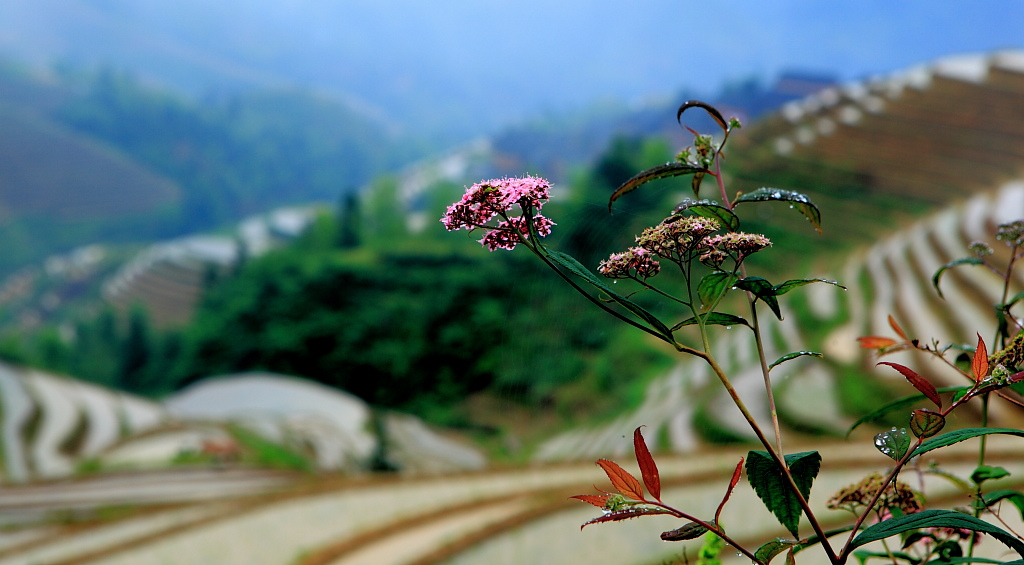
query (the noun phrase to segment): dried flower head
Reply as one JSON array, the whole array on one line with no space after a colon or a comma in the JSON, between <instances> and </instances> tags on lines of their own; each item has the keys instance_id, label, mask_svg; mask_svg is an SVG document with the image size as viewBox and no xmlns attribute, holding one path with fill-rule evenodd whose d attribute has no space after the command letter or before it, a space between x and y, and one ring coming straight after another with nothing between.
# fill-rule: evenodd
<instances>
[{"instance_id":1,"label":"dried flower head","mask_svg":"<svg viewBox=\"0 0 1024 565\"><path fill-rule=\"evenodd\" d=\"M697 216L672 217L657 225L646 229L637 238L637 245L663 258L672 259L698 247L705 238L720 229L720 225L716 220Z\"/></svg>"},{"instance_id":2,"label":"dried flower head","mask_svg":"<svg viewBox=\"0 0 1024 565\"><path fill-rule=\"evenodd\" d=\"M973 241L968 247L968 251L973 255L980 258L991 255L995 252L987 243L979 241Z\"/></svg>"},{"instance_id":3,"label":"dried flower head","mask_svg":"<svg viewBox=\"0 0 1024 565\"><path fill-rule=\"evenodd\" d=\"M612 254L608 259L601 262L598 269L601 274L609 278L638 278L645 279L657 275L660 270L660 265L648 250L640 247L633 247L624 252Z\"/></svg>"},{"instance_id":4,"label":"dried flower head","mask_svg":"<svg viewBox=\"0 0 1024 565\"><path fill-rule=\"evenodd\" d=\"M845 487L833 495L826 504L829 509L842 509L853 511L858 508L867 506L875 494L884 484L884 479L878 472L869 475L856 484ZM881 512L887 512L889 508L896 507L904 514L916 513L922 510L920 495L911 489L907 484L896 480L892 485L888 486L880 498L876 507Z\"/></svg>"},{"instance_id":5,"label":"dried flower head","mask_svg":"<svg viewBox=\"0 0 1024 565\"><path fill-rule=\"evenodd\" d=\"M513 249L521 240L519 233L529 238L529 231L523 216L508 216L510 209L517 205L524 214L528 211L534 218L534 227L538 236L547 236L555 223L538 213L549 197L550 185L544 178L527 176L520 178L494 179L480 182L469 187L460 201L449 206L441 221L448 231L463 229L471 230L479 228L487 229L488 233L479 241L489 249ZM497 215L505 219L496 225L488 225Z\"/></svg>"}]
</instances>

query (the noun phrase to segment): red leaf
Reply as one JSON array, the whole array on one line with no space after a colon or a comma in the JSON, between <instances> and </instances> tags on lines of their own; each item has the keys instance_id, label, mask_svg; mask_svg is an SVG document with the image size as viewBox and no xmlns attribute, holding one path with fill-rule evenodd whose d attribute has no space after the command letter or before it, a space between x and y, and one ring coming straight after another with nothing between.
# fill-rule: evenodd
<instances>
[{"instance_id":1,"label":"red leaf","mask_svg":"<svg viewBox=\"0 0 1024 565\"><path fill-rule=\"evenodd\" d=\"M892 329L905 341L910 341L906 334L891 315L888 316L888 321Z\"/></svg>"},{"instance_id":2,"label":"red leaf","mask_svg":"<svg viewBox=\"0 0 1024 565\"><path fill-rule=\"evenodd\" d=\"M978 344L972 362L972 370L974 375L975 381L981 381L988 373L988 368L989 368L987 347L979 332L978 337Z\"/></svg>"},{"instance_id":3,"label":"red leaf","mask_svg":"<svg viewBox=\"0 0 1024 565\"><path fill-rule=\"evenodd\" d=\"M618 521L639 517L645 515L650 515L669 514L669 511L661 508L646 506L628 508L611 512L590 520L581 525L581 530L588 525L598 523Z\"/></svg>"},{"instance_id":4,"label":"red leaf","mask_svg":"<svg viewBox=\"0 0 1024 565\"><path fill-rule=\"evenodd\" d=\"M656 500L661 501L660 496L661 488L659 471L640 431L642 426L635 429L634 434L634 448L637 461L642 475L643 481L649 492Z\"/></svg>"},{"instance_id":5,"label":"red leaf","mask_svg":"<svg viewBox=\"0 0 1024 565\"><path fill-rule=\"evenodd\" d=\"M605 494L601 495L575 495L568 498L577 499L603 509L605 506L607 501L611 495L609 494Z\"/></svg>"},{"instance_id":6,"label":"red leaf","mask_svg":"<svg viewBox=\"0 0 1024 565\"><path fill-rule=\"evenodd\" d=\"M596 462L606 473L615 488L623 495L639 501L644 501L642 486L639 481L629 473L613 462L605 459L601 459Z\"/></svg>"},{"instance_id":7,"label":"red leaf","mask_svg":"<svg viewBox=\"0 0 1024 565\"><path fill-rule=\"evenodd\" d=\"M887 365L894 368L906 377L906 378L913 386L941 409L942 407L942 402L936 389L931 383L908 367L900 364L889 362L882 362L878 365Z\"/></svg>"},{"instance_id":8,"label":"red leaf","mask_svg":"<svg viewBox=\"0 0 1024 565\"><path fill-rule=\"evenodd\" d=\"M720 515L726 503L730 497L742 474L742 468L744 460L742 457L737 465L727 490L720 504L716 513L715 520L716 524L719 521Z\"/></svg>"},{"instance_id":9,"label":"red leaf","mask_svg":"<svg viewBox=\"0 0 1024 565\"><path fill-rule=\"evenodd\" d=\"M898 342L890 338L877 336L865 336L863 337L858 337L856 341L860 342L860 347L868 349L882 349L896 345Z\"/></svg>"}]
</instances>

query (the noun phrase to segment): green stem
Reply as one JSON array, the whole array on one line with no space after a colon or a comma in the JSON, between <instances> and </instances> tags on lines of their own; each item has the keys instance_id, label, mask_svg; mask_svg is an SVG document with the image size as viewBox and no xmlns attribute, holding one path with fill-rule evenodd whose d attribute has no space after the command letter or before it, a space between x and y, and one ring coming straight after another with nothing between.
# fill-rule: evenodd
<instances>
[{"instance_id":1,"label":"green stem","mask_svg":"<svg viewBox=\"0 0 1024 565\"><path fill-rule=\"evenodd\" d=\"M756 299L750 292L746 292L751 312L751 320L754 331L756 344L768 402L776 440L776 447L779 453L784 453L782 445L782 437L779 419L770 378L770 370L767 363L757 316L756 311Z\"/></svg>"}]
</instances>

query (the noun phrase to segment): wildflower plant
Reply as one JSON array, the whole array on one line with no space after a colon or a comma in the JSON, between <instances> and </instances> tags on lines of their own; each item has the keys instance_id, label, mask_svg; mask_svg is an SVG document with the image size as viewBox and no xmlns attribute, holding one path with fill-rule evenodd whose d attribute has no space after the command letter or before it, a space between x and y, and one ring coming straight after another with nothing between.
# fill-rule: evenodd
<instances>
[{"instance_id":1,"label":"wildflower plant","mask_svg":"<svg viewBox=\"0 0 1024 565\"><path fill-rule=\"evenodd\" d=\"M697 516L663 502L659 471L639 428L633 431L634 451L641 474L640 480L609 459L597 460L616 491L573 496L604 511L583 526L651 515L668 515L684 520L684 525L660 534L664 541L684 541L706 536L706 548L725 543L755 563L766 564L786 552L786 563L795 563L798 552L819 544L832 565L875 558L912 563L992 562L971 557L979 534L990 536L1020 554L1024 565L1024 537L980 519L984 511L999 517L994 504L1007 499L1024 513L1024 494L1009 490L985 492L984 482L1007 475L1005 469L985 465L984 438L992 434L1024 435L1022 430L987 427L988 398L995 393L1020 404L1006 389L1024 381L1024 322L1012 311L1024 298L1024 292L1009 296L1014 264L1024 256L1024 221L999 226L997 237L1011 247L1006 267L992 264L993 251L982 243L970 246L971 256L945 265L932 279L937 290L944 271L962 265L981 265L997 273L1005 282L1002 299L995 309L999 323L997 352L990 356L981 335L973 345L926 343L912 338L890 317L896 337L868 336L860 338L861 346L881 354L914 349L938 358L964 375L967 386L940 389L908 366L890 362L879 363L898 371L919 393L884 406L855 423L853 428L887 413L929 403L910 412L907 427L877 434L873 444L894 463L885 474L873 474L833 495L827 508L852 513L852 524L826 531L807 501L823 460L817 451L785 454L770 378L772 368L798 357L822 355L811 351L793 351L771 362L765 357L758 308L766 308L781 321L780 296L811 283L842 285L822 278L802 278L776 283L746 272L746 259L773 246L765 235L743 232L737 210L753 202L777 202L796 210L820 233L820 211L804 194L770 187L729 195L721 169L726 141L741 124L701 101L688 101L679 107L676 120L695 137L692 145L679 152L674 161L640 172L610 194L609 212L618 199L653 180L689 175L694 198L682 201L663 221L640 232L632 246L612 254L593 271L565 253L550 248L542 241L555 224L539 212L549 197L549 183L537 177L497 179L474 184L441 220L447 229L483 230L482 244L491 251L523 245L587 300L617 319L707 363L764 449L752 450L738 462L714 516ZM901 470L915 457L972 438L982 438L978 468L970 477L975 504L971 513L924 508L922 496L897 479ZM771 423L756 421L711 350L709 328L716 325L748 328L757 350ZM756 548L748 548L729 535L721 521L721 513L744 474L754 491L792 538L778 538ZM982 404L982 426L941 433L951 412L978 398ZM701 134L681 124L684 113L694 109L705 111L721 129L718 136ZM637 293L652 294L668 304L657 312L673 312L674 320L656 315L633 299ZM899 536L903 551L865 552L857 548ZM632 281L637 291L623 295L603 280ZM716 200L701 199L702 184L712 178L716 187ZM971 349L969 368L963 368L949 356ZM746 298L739 310L725 297L734 292ZM814 535L800 536L800 519L806 519ZM661 284L667 276L683 283Z\"/></svg>"}]
</instances>

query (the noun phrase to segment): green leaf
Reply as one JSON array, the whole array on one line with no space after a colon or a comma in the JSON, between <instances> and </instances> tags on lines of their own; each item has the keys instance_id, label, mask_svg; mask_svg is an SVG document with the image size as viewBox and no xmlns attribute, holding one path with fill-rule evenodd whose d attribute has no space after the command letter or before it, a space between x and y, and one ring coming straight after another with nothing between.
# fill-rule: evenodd
<instances>
[{"instance_id":1,"label":"green leaf","mask_svg":"<svg viewBox=\"0 0 1024 565\"><path fill-rule=\"evenodd\" d=\"M784 551L799 544L799 542L793 540L775 539L764 544L756 550L755 555L756 559L767 564L775 557Z\"/></svg>"},{"instance_id":2,"label":"green leaf","mask_svg":"<svg viewBox=\"0 0 1024 565\"><path fill-rule=\"evenodd\" d=\"M711 312L698 316L704 321L705 325L720 325L725 326L744 325L750 328L750 325L744 318L730 314L715 312ZM673 332L685 326L694 325L698 323L698 317L691 317L681 322L670 328Z\"/></svg>"},{"instance_id":3,"label":"green leaf","mask_svg":"<svg viewBox=\"0 0 1024 565\"><path fill-rule=\"evenodd\" d=\"M1024 544L1014 536L995 526L969 515L954 511L930 509L881 522L870 527L861 532L850 544L849 550L902 533L923 528L961 528L988 534L1014 550L1024 558Z\"/></svg>"},{"instance_id":4,"label":"green leaf","mask_svg":"<svg viewBox=\"0 0 1024 565\"><path fill-rule=\"evenodd\" d=\"M779 320L782 320L781 310L776 295L775 287L768 281L762 277L754 276L748 276L736 282L735 286L739 289L751 292L756 298L761 300L767 304L772 310Z\"/></svg>"},{"instance_id":5,"label":"green leaf","mask_svg":"<svg viewBox=\"0 0 1024 565\"><path fill-rule=\"evenodd\" d=\"M688 199L683 201L677 206L673 212L673 216L677 216L685 212L689 212L699 216L715 220L730 231L735 231L739 228L740 222L739 218L728 208L713 201L704 199L700 200L692 200Z\"/></svg>"},{"instance_id":6,"label":"green leaf","mask_svg":"<svg viewBox=\"0 0 1024 565\"><path fill-rule=\"evenodd\" d=\"M637 304L614 292L611 288L574 258L564 253L547 250L546 255L555 262L577 276L585 280L606 294L613 300L647 323L667 339L671 339L671 330L655 316Z\"/></svg>"},{"instance_id":7,"label":"green leaf","mask_svg":"<svg viewBox=\"0 0 1024 565\"><path fill-rule=\"evenodd\" d=\"M898 430L894 427L892 430L877 434L874 439L874 445L880 452L896 461L900 460L905 456L911 445L911 440L905 429Z\"/></svg>"},{"instance_id":8,"label":"green leaf","mask_svg":"<svg viewBox=\"0 0 1024 565\"><path fill-rule=\"evenodd\" d=\"M990 492L982 495L984 499L984 505L991 506L1003 500L1007 500L1017 507L1021 514L1022 519L1024 519L1024 494L1010 489L1003 489ZM981 504L981 501L976 502Z\"/></svg>"},{"instance_id":9,"label":"green leaf","mask_svg":"<svg viewBox=\"0 0 1024 565\"><path fill-rule=\"evenodd\" d=\"M971 479L975 484L979 485L988 480L994 480L1009 476L1011 473L1004 468L998 466L994 467L985 465L981 465L972 472Z\"/></svg>"},{"instance_id":10,"label":"green leaf","mask_svg":"<svg viewBox=\"0 0 1024 565\"><path fill-rule=\"evenodd\" d=\"M775 296L779 296L784 294L795 288L809 284L819 282L833 285L847 291L847 288L836 281L820 278L810 278L808 279L794 279L783 282L773 288Z\"/></svg>"},{"instance_id":11,"label":"green leaf","mask_svg":"<svg viewBox=\"0 0 1024 565\"><path fill-rule=\"evenodd\" d=\"M783 472L767 452L761 451L749 451L746 466L748 480L763 503L794 536L798 537L799 521L802 510L797 496L790 490L788 482L785 478ZM821 457L818 452L812 451L786 455L784 459L800 492L805 499L809 498L812 484L820 469Z\"/></svg>"},{"instance_id":12,"label":"green leaf","mask_svg":"<svg viewBox=\"0 0 1024 565\"><path fill-rule=\"evenodd\" d=\"M821 233L821 219L820 212L807 196L795 191L764 187L749 193L742 194L733 202L734 206L743 202L755 202L778 201L788 202L809 220L815 230Z\"/></svg>"},{"instance_id":13,"label":"green leaf","mask_svg":"<svg viewBox=\"0 0 1024 565\"><path fill-rule=\"evenodd\" d=\"M1024 430L1020 430L1005 428L965 428L940 435L926 441L917 448L914 452L914 456L920 455L929 451L985 435L995 434L1014 435L1020 437L1024 437Z\"/></svg>"},{"instance_id":14,"label":"green leaf","mask_svg":"<svg viewBox=\"0 0 1024 565\"><path fill-rule=\"evenodd\" d=\"M945 417L940 413L925 409L919 409L912 412L910 423L910 427L915 436L919 438L927 438L935 435L945 426Z\"/></svg>"},{"instance_id":15,"label":"green leaf","mask_svg":"<svg viewBox=\"0 0 1024 565\"><path fill-rule=\"evenodd\" d=\"M796 352L792 352L782 356L768 366L770 369L787 361L804 356L811 356L819 358L825 358L822 353L811 351L800 351Z\"/></svg>"},{"instance_id":16,"label":"green leaf","mask_svg":"<svg viewBox=\"0 0 1024 565\"><path fill-rule=\"evenodd\" d=\"M877 420L886 414L895 410L906 408L914 405L921 401L928 398L922 394L917 394L896 400L885 405L858 419L848 430L847 437L855 429L866 422ZM944 387L936 389L941 393L962 391L966 393L972 387Z\"/></svg>"},{"instance_id":17,"label":"green leaf","mask_svg":"<svg viewBox=\"0 0 1024 565\"><path fill-rule=\"evenodd\" d=\"M970 257L955 260L945 264L936 271L932 278L932 283L940 298L944 298L939 285L941 277L946 270L963 264L980 265L984 263L980 258Z\"/></svg>"},{"instance_id":18,"label":"green leaf","mask_svg":"<svg viewBox=\"0 0 1024 565\"><path fill-rule=\"evenodd\" d=\"M615 190L609 200L609 212L611 212L614 201L623 195L650 181L707 171L707 169L686 163L676 162L670 162L642 171L626 181Z\"/></svg>"},{"instance_id":19,"label":"green leaf","mask_svg":"<svg viewBox=\"0 0 1024 565\"><path fill-rule=\"evenodd\" d=\"M702 311L706 312L712 308L718 301L723 294L735 283L737 277L731 273L720 271L714 271L704 276L698 285L697 292L702 305Z\"/></svg>"},{"instance_id":20,"label":"green leaf","mask_svg":"<svg viewBox=\"0 0 1024 565\"><path fill-rule=\"evenodd\" d=\"M1008 309L1013 307L1016 303L1024 298L1024 291L1021 291L1008 300L1003 306Z\"/></svg>"}]
</instances>

